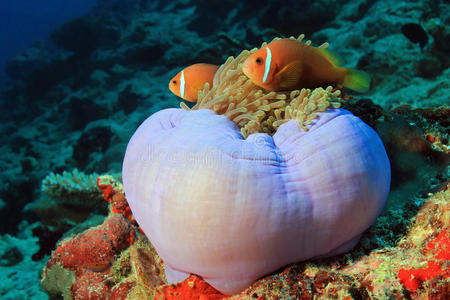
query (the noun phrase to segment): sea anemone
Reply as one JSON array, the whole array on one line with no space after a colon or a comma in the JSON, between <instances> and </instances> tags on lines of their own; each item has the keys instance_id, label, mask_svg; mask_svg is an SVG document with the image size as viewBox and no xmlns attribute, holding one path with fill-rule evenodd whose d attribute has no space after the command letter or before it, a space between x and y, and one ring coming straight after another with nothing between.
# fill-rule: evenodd
<instances>
[{"instance_id":1,"label":"sea anemone","mask_svg":"<svg viewBox=\"0 0 450 300\"><path fill-rule=\"evenodd\" d=\"M207 85L199 94L198 103L191 109L165 109L150 116L137 130L128 144L123 165L123 178L125 193L135 218L165 263L167 282L175 282L185 279L190 272L199 275L222 293L232 294L242 291L260 277L288 264L308 259L345 253L354 247L363 231L373 223L383 207L389 191L390 179L390 165L383 145L375 131L348 111L339 109L339 91L330 87L281 93L267 92L251 83L242 73L242 63L252 51L244 51L236 58L230 57L218 70L211 88Z\"/></svg>"}]
</instances>

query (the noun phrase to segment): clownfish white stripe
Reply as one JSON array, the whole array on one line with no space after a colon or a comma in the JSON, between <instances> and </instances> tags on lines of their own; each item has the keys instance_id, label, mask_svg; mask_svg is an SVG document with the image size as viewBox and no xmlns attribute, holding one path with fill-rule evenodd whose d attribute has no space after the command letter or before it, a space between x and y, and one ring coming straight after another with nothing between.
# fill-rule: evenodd
<instances>
[{"instance_id":1,"label":"clownfish white stripe","mask_svg":"<svg viewBox=\"0 0 450 300\"><path fill-rule=\"evenodd\" d=\"M184 70L181 72L180 83L180 94L182 98L184 98L185 90L185 85Z\"/></svg>"},{"instance_id":2,"label":"clownfish white stripe","mask_svg":"<svg viewBox=\"0 0 450 300\"><path fill-rule=\"evenodd\" d=\"M267 52L267 54L265 62L265 70L263 78L263 83L265 83L267 79L268 75L270 71L271 64L271 60L272 56L271 51L268 46L267 48L266 46Z\"/></svg>"}]
</instances>

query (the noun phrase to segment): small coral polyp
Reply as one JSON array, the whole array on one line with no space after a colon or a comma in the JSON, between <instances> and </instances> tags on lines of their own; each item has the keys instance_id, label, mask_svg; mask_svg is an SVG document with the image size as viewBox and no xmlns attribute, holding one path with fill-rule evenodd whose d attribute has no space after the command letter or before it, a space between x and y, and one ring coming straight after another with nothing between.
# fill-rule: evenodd
<instances>
[{"instance_id":1,"label":"small coral polyp","mask_svg":"<svg viewBox=\"0 0 450 300\"><path fill-rule=\"evenodd\" d=\"M123 164L123 180L125 193L134 217L165 263L166 276L169 283L180 281L188 277L190 273L198 275L224 294L234 294L248 288L255 280L288 264L319 257L331 256L349 251L358 241L362 232L374 222L384 206L390 187L390 165L383 144L374 130L349 112L338 108L339 93L330 87L288 92L268 92L254 85L242 74L242 63L252 51L244 51L236 58L229 58L216 73L211 89L208 85L200 92L197 104L191 109L165 109L149 117L137 130L129 142Z\"/></svg>"}]
</instances>

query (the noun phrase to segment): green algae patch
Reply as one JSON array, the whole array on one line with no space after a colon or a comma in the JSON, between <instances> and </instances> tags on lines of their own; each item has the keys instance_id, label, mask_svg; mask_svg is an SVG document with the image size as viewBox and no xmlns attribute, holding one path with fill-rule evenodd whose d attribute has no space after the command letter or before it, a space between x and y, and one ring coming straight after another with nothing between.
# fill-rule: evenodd
<instances>
[{"instance_id":1,"label":"green algae patch","mask_svg":"<svg viewBox=\"0 0 450 300\"><path fill-rule=\"evenodd\" d=\"M73 299L71 289L76 280L76 276L74 271L64 269L58 262L50 268L46 270L46 273L41 281L42 287L49 295L53 296L57 296L62 295L64 300L68 300Z\"/></svg>"}]
</instances>

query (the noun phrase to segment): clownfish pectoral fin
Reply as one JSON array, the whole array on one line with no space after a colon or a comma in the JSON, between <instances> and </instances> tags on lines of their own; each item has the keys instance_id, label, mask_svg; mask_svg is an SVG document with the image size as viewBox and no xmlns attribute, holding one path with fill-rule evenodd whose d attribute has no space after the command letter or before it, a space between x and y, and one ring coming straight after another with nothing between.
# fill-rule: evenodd
<instances>
[{"instance_id":1,"label":"clownfish pectoral fin","mask_svg":"<svg viewBox=\"0 0 450 300\"><path fill-rule=\"evenodd\" d=\"M358 92L363 93L368 91L370 87L370 75L367 73L363 71L348 68L347 73L344 79L343 86Z\"/></svg>"},{"instance_id":2,"label":"clownfish pectoral fin","mask_svg":"<svg viewBox=\"0 0 450 300\"><path fill-rule=\"evenodd\" d=\"M344 61L339 55L340 54L335 53L335 52L328 49L320 48L316 48L318 51L322 53L325 57L329 59L334 66L343 66L345 62Z\"/></svg>"},{"instance_id":3,"label":"clownfish pectoral fin","mask_svg":"<svg viewBox=\"0 0 450 300\"><path fill-rule=\"evenodd\" d=\"M277 77L279 83L279 87L282 89L293 89L298 83L301 75L302 69L302 65L301 61L293 61L287 65L277 73L276 77Z\"/></svg>"}]
</instances>

